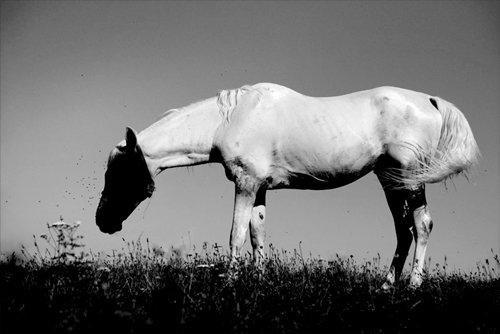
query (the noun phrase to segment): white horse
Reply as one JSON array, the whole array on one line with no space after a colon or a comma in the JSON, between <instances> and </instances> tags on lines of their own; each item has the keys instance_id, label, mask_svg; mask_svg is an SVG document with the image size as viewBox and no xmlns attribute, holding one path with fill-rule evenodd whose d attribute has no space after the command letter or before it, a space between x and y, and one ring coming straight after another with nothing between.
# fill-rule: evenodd
<instances>
[{"instance_id":1,"label":"white horse","mask_svg":"<svg viewBox=\"0 0 500 334\"><path fill-rule=\"evenodd\" d=\"M123 222L142 200L151 196L154 190L153 178L167 168L218 162L224 166L227 178L235 183L235 200L230 242L231 257L235 259L239 257L249 227L254 259L257 263L264 255L265 196L268 189L292 188L297 189L332 189L346 185L373 171L379 178L393 216L397 235L397 248L383 289L390 288L399 278L413 239L416 243L410 284L418 287L421 283L421 277L427 243L433 224L427 207L424 184L438 182L461 173L467 174L479 159L480 153L469 125L462 113L451 104L438 97L394 87L383 87L336 97L319 98L305 96L285 87L267 82L232 90L221 91L217 96L181 108L168 111L159 120L137 135L134 130L127 128L126 138L111 151L105 176L105 185L96 214L96 222L102 232L111 233L121 230Z\"/></svg>"}]
</instances>

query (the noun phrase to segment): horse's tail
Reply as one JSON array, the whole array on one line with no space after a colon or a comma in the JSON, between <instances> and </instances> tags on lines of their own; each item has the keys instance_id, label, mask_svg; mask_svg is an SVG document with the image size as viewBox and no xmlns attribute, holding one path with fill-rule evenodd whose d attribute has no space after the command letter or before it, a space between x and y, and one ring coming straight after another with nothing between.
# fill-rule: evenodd
<instances>
[{"instance_id":1,"label":"horse's tail","mask_svg":"<svg viewBox=\"0 0 500 334\"><path fill-rule=\"evenodd\" d=\"M406 187L415 187L423 183L432 183L443 182L455 176L462 175L468 179L477 165L481 155L470 126L461 111L452 104L438 97L431 97L430 101L440 112L442 119L442 124L440 136L437 147L434 151L428 148L418 147L411 145L410 149L415 152L416 162L413 166L406 169L401 173L394 173L390 171L387 176L394 181L401 183Z\"/></svg>"}]
</instances>

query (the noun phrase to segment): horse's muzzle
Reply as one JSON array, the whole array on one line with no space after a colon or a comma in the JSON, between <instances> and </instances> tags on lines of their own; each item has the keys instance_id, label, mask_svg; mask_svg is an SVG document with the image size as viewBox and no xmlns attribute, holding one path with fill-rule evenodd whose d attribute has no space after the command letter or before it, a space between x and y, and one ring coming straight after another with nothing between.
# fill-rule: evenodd
<instances>
[{"instance_id":1,"label":"horse's muzzle","mask_svg":"<svg viewBox=\"0 0 500 334\"><path fill-rule=\"evenodd\" d=\"M104 216L99 214L99 212L97 212L96 217L96 223L99 228L101 232L111 234L122 230L122 222L120 221L114 221Z\"/></svg>"},{"instance_id":2,"label":"horse's muzzle","mask_svg":"<svg viewBox=\"0 0 500 334\"><path fill-rule=\"evenodd\" d=\"M97 224L101 232L111 234L122 230L122 224L120 223L109 223L103 222L101 225L97 220L96 218Z\"/></svg>"},{"instance_id":3,"label":"horse's muzzle","mask_svg":"<svg viewBox=\"0 0 500 334\"><path fill-rule=\"evenodd\" d=\"M99 228L101 232L111 234L122 230L122 220L116 219L117 215L110 214L109 210L104 207L106 200L101 199L98 208L96 212L96 223Z\"/></svg>"}]
</instances>

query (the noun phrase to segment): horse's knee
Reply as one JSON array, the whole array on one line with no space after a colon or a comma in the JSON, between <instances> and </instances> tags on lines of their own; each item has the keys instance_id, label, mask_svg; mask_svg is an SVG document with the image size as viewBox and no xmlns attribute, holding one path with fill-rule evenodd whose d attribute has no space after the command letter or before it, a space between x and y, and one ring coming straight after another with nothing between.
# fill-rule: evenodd
<instances>
[{"instance_id":1,"label":"horse's knee","mask_svg":"<svg viewBox=\"0 0 500 334\"><path fill-rule=\"evenodd\" d=\"M433 227L433 222L431 217L428 211L426 205L425 207L418 209L414 212L415 220L415 230L417 235L415 236L417 240L421 243L426 243L429 237Z\"/></svg>"},{"instance_id":2,"label":"horse's knee","mask_svg":"<svg viewBox=\"0 0 500 334\"><path fill-rule=\"evenodd\" d=\"M433 222L430 215L427 207L427 203L425 195L425 185L420 186L411 190L409 196L408 203L409 211L413 213L414 222L417 235L415 237L419 239L427 240L432 230Z\"/></svg>"},{"instance_id":3,"label":"horse's knee","mask_svg":"<svg viewBox=\"0 0 500 334\"><path fill-rule=\"evenodd\" d=\"M250 237L253 250L254 259L254 263L259 264L264 257L265 228L264 222L265 222L265 205L258 205L253 208L252 218L250 222Z\"/></svg>"},{"instance_id":4,"label":"horse's knee","mask_svg":"<svg viewBox=\"0 0 500 334\"><path fill-rule=\"evenodd\" d=\"M264 224L265 220L265 207L261 206L257 206L259 207L254 207L250 224L250 234L253 245L260 245L263 241L265 237L265 228Z\"/></svg>"},{"instance_id":5,"label":"horse's knee","mask_svg":"<svg viewBox=\"0 0 500 334\"><path fill-rule=\"evenodd\" d=\"M425 229L425 233L429 236L431 232L433 227L433 222L431 217L427 210L425 210L426 212L424 215L422 223Z\"/></svg>"},{"instance_id":6,"label":"horse's knee","mask_svg":"<svg viewBox=\"0 0 500 334\"><path fill-rule=\"evenodd\" d=\"M257 233L264 229L265 215L265 207L263 206L258 206L253 208L252 216L250 224L250 228Z\"/></svg>"}]
</instances>

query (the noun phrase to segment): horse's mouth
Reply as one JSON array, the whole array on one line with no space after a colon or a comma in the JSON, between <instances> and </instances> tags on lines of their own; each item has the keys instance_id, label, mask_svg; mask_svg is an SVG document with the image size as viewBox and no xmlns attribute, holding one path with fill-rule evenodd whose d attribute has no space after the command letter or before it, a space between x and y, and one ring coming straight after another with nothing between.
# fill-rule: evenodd
<instances>
[{"instance_id":1,"label":"horse's mouth","mask_svg":"<svg viewBox=\"0 0 500 334\"><path fill-rule=\"evenodd\" d=\"M108 224L98 225L101 232L109 234L114 234L114 233L122 230L122 224L120 223L116 224Z\"/></svg>"}]
</instances>

